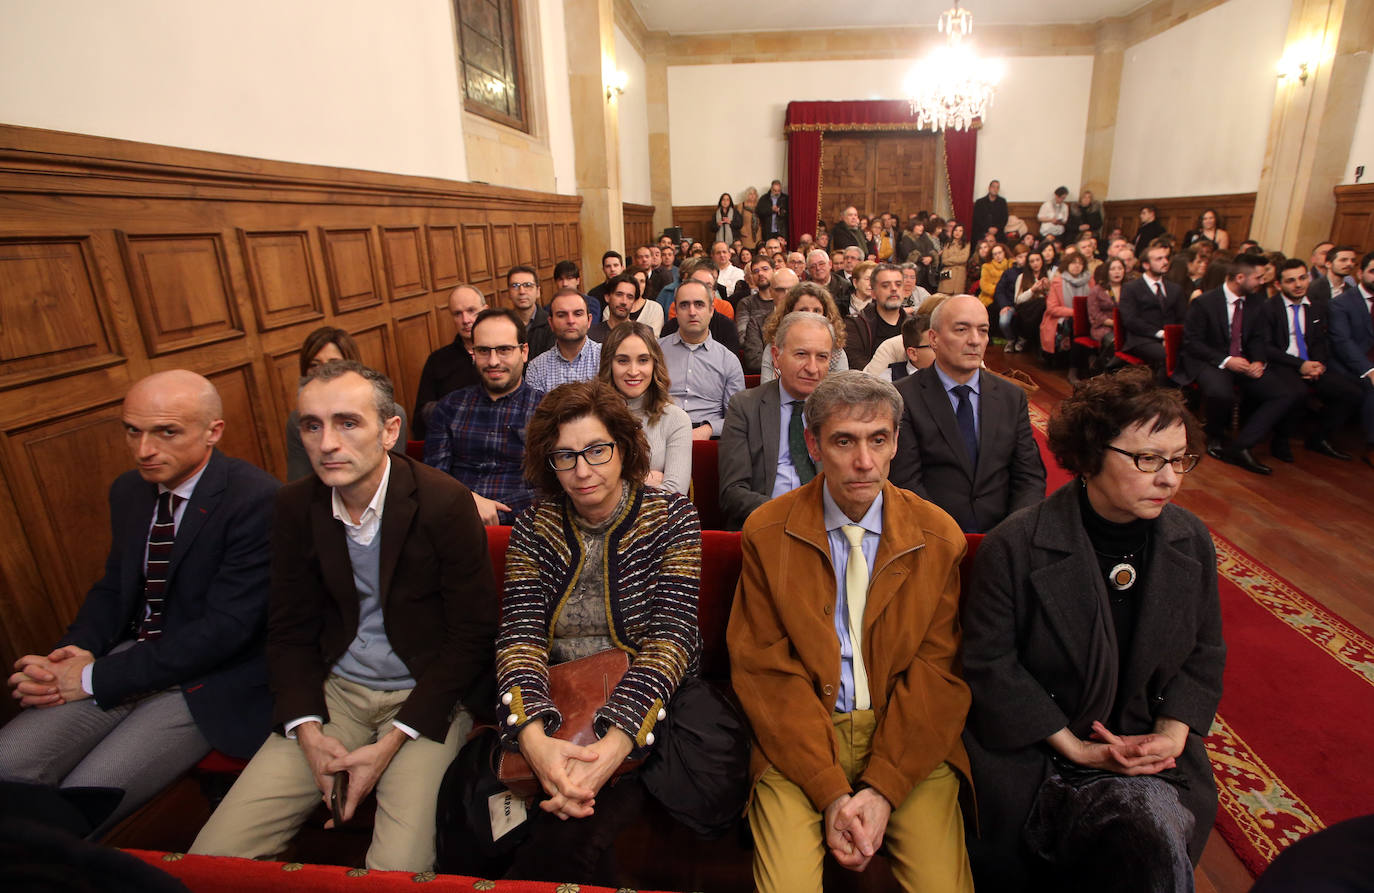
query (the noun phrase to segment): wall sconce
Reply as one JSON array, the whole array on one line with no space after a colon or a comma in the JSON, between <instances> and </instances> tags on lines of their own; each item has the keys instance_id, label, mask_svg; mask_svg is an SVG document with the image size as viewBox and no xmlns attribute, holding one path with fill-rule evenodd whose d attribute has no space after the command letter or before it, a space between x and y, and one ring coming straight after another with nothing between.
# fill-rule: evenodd
<instances>
[{"instance_id":1,"label":"wall sconce","mask_svg":"<svg viewBox=\"0 0 1374 893\"><path fill-rule=\"evenodd\" d=\"M1304 86L1315 68L1319 58L1320 46L1311 40L1289 48L1277 65L1277 76L1279 80L1297 80Z\"/></svg>"},{"instance_id":2,"label":"wall sconce","mask_svg":"<svg viewBox=\"0 0 1374 893\"><path fill-rule=\"evenodd\" d=\"M628 83L628 75L623 71L617 70L607 76L605 87L605 93L607 101L610 102L615 96L622 95Z\"/></svg>"}]
</instances>

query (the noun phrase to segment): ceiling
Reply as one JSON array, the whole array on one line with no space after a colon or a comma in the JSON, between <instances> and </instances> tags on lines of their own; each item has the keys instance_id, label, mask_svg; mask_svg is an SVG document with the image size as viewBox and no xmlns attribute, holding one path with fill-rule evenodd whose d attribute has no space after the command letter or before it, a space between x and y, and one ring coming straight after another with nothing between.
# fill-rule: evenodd
<instances>
[{"instance_id":1,"label":"ceiling","mask_svg":"<svg viewBox=\"0 0 1374 893\"><path fill-rule=\"evenodd\" d=\"M938 16L952 4L952 0L750 0L689 0L630 0L649 30L681 34L697 34L766 31L825 30L918 25L933 26ZM961 5L974 15L975 33L977 25L1033 25L1087 23L1127 14L1147 4L1147 0L976 0L968 0Z\"/></svg>"}]
</instances>

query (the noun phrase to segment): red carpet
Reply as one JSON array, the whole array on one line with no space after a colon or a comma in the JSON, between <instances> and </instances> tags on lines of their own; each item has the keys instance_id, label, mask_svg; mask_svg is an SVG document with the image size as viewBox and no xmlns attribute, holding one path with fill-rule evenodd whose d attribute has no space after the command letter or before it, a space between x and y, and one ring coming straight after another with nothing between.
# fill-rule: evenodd
<instances>
[{"instance_id":1,"label":"red carpet","mask_svg":"<svg viewBox=\"0 0 1374 893\"><path fill-rule=\"evenodd\" d=\"M1258 875L1281 850L1302 837L1336 822L1374 811L1374 779L1365 736L1374 725L1374 642L1214 532L1225 638L1228 646L1223 698L1207 744L1220 794L1217 830L1251 872ZM1045 411L1031 403L1031 418L1053 490L1071 478L1049 455L1044 439Z\"/></svg>"}]
</instances>

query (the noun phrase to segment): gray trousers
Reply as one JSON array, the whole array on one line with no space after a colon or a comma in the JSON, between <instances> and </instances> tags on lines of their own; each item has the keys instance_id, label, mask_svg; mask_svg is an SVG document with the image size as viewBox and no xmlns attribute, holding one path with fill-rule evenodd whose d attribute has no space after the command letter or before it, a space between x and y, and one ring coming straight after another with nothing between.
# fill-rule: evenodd
<instances>
[{"instance_id":1,"label":"gray trousers","mask_svg":"<svg viewBox=\"0 0 1374 893\"><path fill-rule=\"evenodd\" d=\"M164 789L204 757L212 749L195 724L180 689L170 689L104 711L90 698L51 707L27 708L0 730L0 780L48 785L60 788L106 788L123 792L118 805L89 835L95 840Z\"/></svg>"}]
</instances>

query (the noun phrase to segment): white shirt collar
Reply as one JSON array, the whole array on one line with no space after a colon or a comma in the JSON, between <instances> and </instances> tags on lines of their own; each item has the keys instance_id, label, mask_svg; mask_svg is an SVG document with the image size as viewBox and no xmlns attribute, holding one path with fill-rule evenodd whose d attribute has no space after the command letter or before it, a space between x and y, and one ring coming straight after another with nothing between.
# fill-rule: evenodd
<instances>
[{"instance_id":1,"label":"white shirt collar","mask_svg":"<svg viewBox=\"0 0 1374 893\"><path fill-rule=\"evenodd\" d=\"M209 464L208 459L204 466L175 488L168 488L161 484L156 485L159 495L164 492L170 492L185 502L189 501L198 482L201 478Z\"/></svg>"},{"instance_id":2,"label":"white shirt collar","mask_svg":"<svg viewBox=\"0 0 1374 893\"><path fill-rule=\"evenodd\" d=\"M1243 300L1243 296L1238 295L1229 288L1229 284L1223 284L1223 290L1226 301L1229 306Z\"/></svg>"},{"instance_id":3,"label":"white shirt collar","mask_svg":"<svg viewBox=\"0 0 1374 893\"><path fill-rule=\"evenodd\" d=\"M389 481L391 461L388 453L384 457L384 468L381 481L368 505L362 513L358 522L353 522L345 506L337 488L331 488L333 517L341 522L348 528L358 529L379 522L382 517Z\"/></svg>"}]
</instances>

